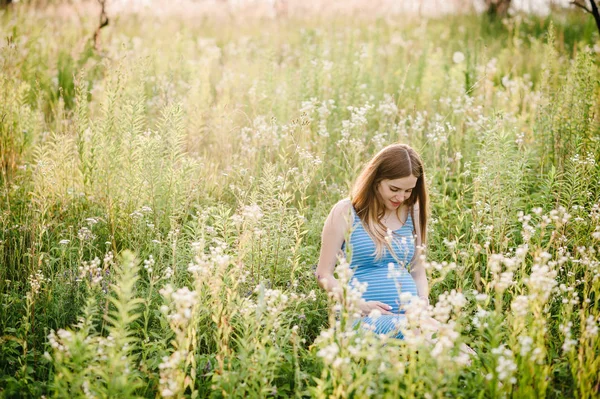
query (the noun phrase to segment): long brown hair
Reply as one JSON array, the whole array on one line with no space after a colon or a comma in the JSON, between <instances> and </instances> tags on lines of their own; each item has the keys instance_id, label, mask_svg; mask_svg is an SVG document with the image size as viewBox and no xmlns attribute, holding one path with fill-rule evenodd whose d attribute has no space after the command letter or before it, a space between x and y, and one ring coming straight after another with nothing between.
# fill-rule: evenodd
<instances>
[{"instance_id":1,"label":"long brown hair","mask_svg":"<svg viewBox=\"0 0 600 399\"><path fill-rule=\"evenodd\" d=\"M408 206L408 210L412 215L414 203L419 202L419 222L421 243L424 245L426 241L426 233L428 196L425 181L425 175L422 161L419 155L409 146L405 144L393 144L384 148L369 161L360 174L353 187L351 202L357 214L362 221L366 231L373 239L376 246L376 254L378 258L382 256L384 245L393 254L391 247L386 239L387 231L381 220L385 213L385 208L376 187L384 179L396 179L411 176L417 177L417 183L410 196L403 204Z\"/></svg>"}]
</instances>

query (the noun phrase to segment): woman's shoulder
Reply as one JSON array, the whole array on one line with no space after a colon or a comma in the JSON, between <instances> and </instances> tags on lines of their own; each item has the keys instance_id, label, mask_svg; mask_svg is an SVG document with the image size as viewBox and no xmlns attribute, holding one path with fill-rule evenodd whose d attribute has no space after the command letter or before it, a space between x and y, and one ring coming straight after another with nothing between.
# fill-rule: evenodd
<instances>
[{"instance_id":1,"label":"woman's shoulder","mask_svg":"<svg viewBox=\"0 0 600 399\"><path fill-rule=\"evenodd\" d=\"M411 207L411 211L415 212L419 211L419 202L417 199Z\"/></svg>"},{"instance_id":2,"label":"woman's shoulder","mask_svg":"<svg viewBox=\"0 0 600 399\"><path fill-rule=\"evenodd\" d=\"M336 203L332 208L330 214L330 218L337 222L342 222L342 221L346 222L352 220L353 212L353 207L350 198L344 198Z\"/></svg>"},{"instance_id":3,"label":"woman's shoulder","mask_svg":"<svg viewBox=\"0 0 600 399\"><path fill-rule=\"evenodd\" d=\"M334 206L334 208L338 208L342 210L348 210L352 207L352 203L350 198L346 197L338 201Z\"/></svg>"},{"instance_id":4,"label":"woman's shoulder","mask_svg":"<svg viewBox=\"0 0 600 399\"><path fill-rule=\"evenodd\" d=\"M412 218L414 223L414 221L418 221L419 217L419 204L418 199L415 203L408 207L408 217Z\"/></svg>"},{"instance_id":5,"label":"woman's shoulder","mask_svg":"<svg viewBox=\"0 0 600 399\"><path fill-rule=\"evenodd\" d=\"M332 211L333 213L338 214L346 215L351 212L352 212L353 208L352 202L350 198L344 198L339 201L333 206Z\"/></svg>"}]
</instances>

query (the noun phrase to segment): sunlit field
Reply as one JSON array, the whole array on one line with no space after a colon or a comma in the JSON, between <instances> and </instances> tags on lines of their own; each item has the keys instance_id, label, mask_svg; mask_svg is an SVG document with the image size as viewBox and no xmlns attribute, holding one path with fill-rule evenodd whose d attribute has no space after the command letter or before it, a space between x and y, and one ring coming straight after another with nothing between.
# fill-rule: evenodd
<instances>
[{"instance_id":1,"label":"sunlit field","mask_svg":"<svg viewBox=\"0 0 600 399\"><path fill-rule=\"evenodd\" d=\"M264 15L217 4L199 14L114 12L94 43L99 12L95 9L17 5L0 12L0 296L0 397L113 398L292 397L339 398L528 398L599 397L600 389L600 39L592 17L580 10L554 11L549 18L522 14L499 20L469 13L432 18L381 12L292 12L283 8ZM410 144L423 158L430 196L430 219L425 261L431 290L429 306L419 302L408 310L403 341L354 328L358 292L346 287L341 303L330 298L314 279L323 223L333 204L346 197L360 169L381 147L398 142ZM443 327L426 340L420 321L431 314ZM347 262L340 262L336 274L343 283L352 279ZM464 343L477 353L468 356Z\"/></svg>"}]
</instances>

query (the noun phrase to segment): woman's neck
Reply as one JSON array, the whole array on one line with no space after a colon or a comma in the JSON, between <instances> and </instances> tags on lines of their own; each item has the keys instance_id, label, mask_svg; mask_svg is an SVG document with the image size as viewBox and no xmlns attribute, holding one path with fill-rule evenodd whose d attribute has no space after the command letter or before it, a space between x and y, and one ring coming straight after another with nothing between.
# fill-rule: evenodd
<instances>
[{"instance_id":1,"label":"woman's neck","mask_svg":"<svg viewBox=\"0 0 600 399\"><path fill-rule=\"evenodd\" d=\"M382 219L386 220L386 221L390 219L390 218L397 217L399 221L400 219L401 221L401 216L404 212L405 205L401 205L396 209L394 210L390 210L386 209L385 211Z\"/></svg>"}]
</instances>

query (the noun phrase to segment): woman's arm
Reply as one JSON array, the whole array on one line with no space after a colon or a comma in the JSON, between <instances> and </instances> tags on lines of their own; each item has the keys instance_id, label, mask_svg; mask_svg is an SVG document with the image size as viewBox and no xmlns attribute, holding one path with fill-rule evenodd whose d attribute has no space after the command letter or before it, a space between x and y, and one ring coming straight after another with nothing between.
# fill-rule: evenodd
<instances>
[{"instance_id":1,"label":"woman's arm","mask_svg":"<svg viewBox=\"0 0 600 399\"><path fill-rule=\"evenodd\" d=\"M345 236L351 225L349 218L350 216L350 209L351 203L349 199L345 199L338 202L331 210L326 220L322 231L320 256L315 274L320 286L329 292L334 292L334 296L338 290L339 284L334 275L334 271L338 255L340 255Z\"/></svg>"},{"instance_id":2,"label":"woman's arm","mask_svg":"<svg viewBox=\"0 0 600 399\"><path fill-rule=\"evenodd\" d=\"M417 201L413 207L413 222L415 227L416 239L416 250L411 266L410 272L415 282L419 297L425 300L429 303L429 289L426 272L425 268L421 259L423 243L421 241L421 234L419 214L419 205Z\"/></svg>"},{"instance_id":3,"label":"woman's arm","mask_svg":"<svg viewBox=\"0 0 600 399\"><path fill-rule=\"evenodd\" d=\"M338 256L339 255L343 256L341 248L346 236L352 225L351 203L348 198L339 202L334 206L326 220L323 228L321 248L318 266L315 274L320 286L341 300L341 298L337 295L341 294L340 285L334 275L334 271ZM366 301L362 298L358 305L363 315L368 315L372 310L377 310L382 314L389 314L392 307L379 301Z\"/></svg>"}]
</instances>

